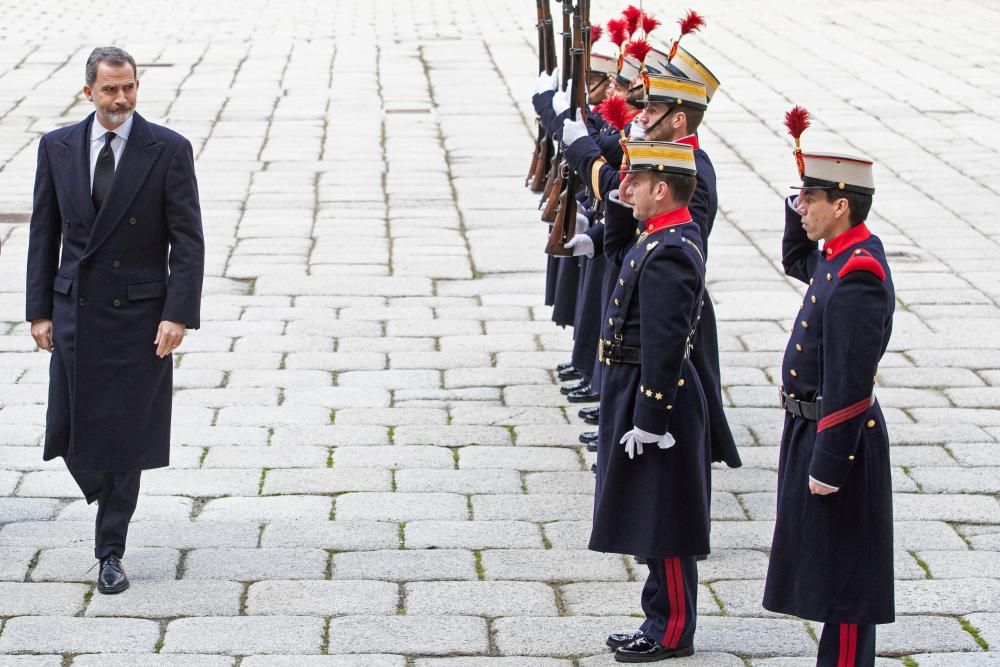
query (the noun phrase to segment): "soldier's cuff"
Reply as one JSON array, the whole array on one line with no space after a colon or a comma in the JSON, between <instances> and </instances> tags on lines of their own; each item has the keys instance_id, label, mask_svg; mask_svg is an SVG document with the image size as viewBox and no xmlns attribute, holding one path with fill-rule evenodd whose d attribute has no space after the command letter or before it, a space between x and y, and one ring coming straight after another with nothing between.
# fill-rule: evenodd
<instances>
[{"instance_id":1,"label":"soldier's cuff","mask_svg":"<svg viewBox=\"0 0 1000 667\"><path fill-rule=\"evenodd\" d=\"M640 389L640 394L637 398L633 416L633 425L637 428L652 434L667 433L673 406L668 403L668 399L664 398L656 399L656 393L652 398L646 397L644 391Z\"/></svg>"},{"instance_id":2,"label":"soldier's cuff","mask_svg":"<svg viewBox=\"0 0 1000 667\"><path fill-rule=\"evenodd\" d=\"M847 458L833 455L819 448L815 448L811 460L809 470L809 476L827 486L840 489L844 485L852 465L852 461Z\"/></svg>"}]
</instances>

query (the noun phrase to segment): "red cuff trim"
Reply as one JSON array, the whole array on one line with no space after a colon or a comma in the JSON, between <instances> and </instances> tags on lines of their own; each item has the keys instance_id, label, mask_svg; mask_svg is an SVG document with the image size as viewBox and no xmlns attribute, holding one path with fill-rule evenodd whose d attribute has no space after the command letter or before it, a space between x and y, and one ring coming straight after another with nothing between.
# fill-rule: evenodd
<instances>
[{"instance_id":1,"label":"red cuff trim","mask_svg":"<svg viewBox=\"0 0 1000 667\"><path fill-rule=\"evenodd\" d=\"M867 397L851 405L830 414L822 418L817 425L817 433L852 419L866 412L871 403L871 398Z\"/></svg>"},{"instance_id":2,"label":"red cuff trim","mask_svg":"<svg viewBox=\"0 0 1000 667\"><path fill-rule=\"evenodd\" d=\"M885 270L877 260L865 251L860 251L863 253L853 255L844 265L838 273L838 277L842 278L846 275L854 271L867 271L873 274L881 280L885 281L886 275Z\"/></svg>"}]
</instances>

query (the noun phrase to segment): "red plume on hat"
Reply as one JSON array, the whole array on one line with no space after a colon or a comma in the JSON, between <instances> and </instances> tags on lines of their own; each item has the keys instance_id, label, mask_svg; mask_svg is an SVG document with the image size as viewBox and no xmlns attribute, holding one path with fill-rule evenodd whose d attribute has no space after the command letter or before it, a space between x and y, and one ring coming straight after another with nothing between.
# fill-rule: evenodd
<instances>
[{"instance_id":1,"label":"red plume on hat","mask_svg":"<svg viewBox=\"0 0 1000 667\"><path fill-rule=\"evenodd\" d=\"M610 41L611 41L618 46L621 47L628 38L626 21L623 19L612 19L607 22L607 28Z\"/></svg>"},{"instance_id":2,"label":"red plume on hat","mask_svg":"<svg viewBox=\"0 0 1000 667\"><path fill-rule=\"evenodd\" d=\"M659 20L647 14L643 14L641 23L644 35L647 36L656 28L660 25Z\"/></svg>"},{"instance_id":3,"label":"red plume on hat","mask_svg":"<svg viewBox=\"0 0 1000 667\"><path fill-rule=\"evenodd\" d=\"M638 113L627 101L625 98L617 96L609 96L600 104L595 109L607 122L620 132L633 120Z\"/></svg>"},{"instance_id":4,"label":"red plume on hat","mask_svg":"<svg viewBox=\"0 0 1000 667\"><path fill-rule=\"evenodd\" d=\"M808 111L797 105L785 114L784 123L789 133L793 138L795 142L795 156L799 172L800 178L803 178L805 173L805 167L800 144L800 138L803 132L810 127L811 121L811 117Z\"/></svg>"},{"instance_id":5,"label":"red plume on hat","mask_svg":"<svg viewBox=\"0 0 1000 667\"><path fill-rule=\"evenodd\" d=\"M625 49L625 54L634 57L640 64L643 64L647 55L652 49L651 45L644 39L641 39L630 42Z\"/></svg>"},{"instance_id":6,"label":"red plume on hat","mask_svg":"<svg viewBox=\"0 0 1000 667\"><path fill-rule=\"evenodd\" d=\"M680 35L674 43L668 56L668 61L671 61L676 54L681 39L686 35L698 31L705 26L705 19L693 10L688 10L687 14L684 18L677 21L681 27Z\"/></svg>"},{"instance_id":7,"label":"red plume on hat","mask_svg":"<svg viewBox=\"0 0 1000 667\"><path fill-rule=\"evenodd\" d=\"M592 25L591 28L590 38L591 44L599 40L603 32L600 25Z\"/></svg>"},{"instance_id":8,"label":"red plume on hat","mask_svg":"<svg viewBox=\"0 0 1000 667\"><path fill-rule=\"evenodd\" d=\"M619 142L623 152L623 156L621 177L628 168L629 156L624 128L638 115L638 111L631 106L624 97L614 96L609 96L595 109L610 125L619 131L620 135Z\"/></svg>"},{"instance_id":9,"label":"red plume on hat","mask_svg":"<svg viewBox=\"0 0 1000 667\"><path fill-rule=\"evenodd\" d=\"M634 35L638 29L643 15L643 11L633 5L629 5L623 12L623 16L626 22L629 34Z\"/></svg>"}]
</instances>

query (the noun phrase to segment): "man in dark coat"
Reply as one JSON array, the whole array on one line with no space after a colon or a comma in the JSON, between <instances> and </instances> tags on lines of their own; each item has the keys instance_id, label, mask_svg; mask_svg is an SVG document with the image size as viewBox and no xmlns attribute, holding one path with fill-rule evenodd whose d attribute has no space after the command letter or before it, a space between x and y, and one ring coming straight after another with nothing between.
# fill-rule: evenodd
<instances>
[{"instance_id":1,"label":"man in dark coat","mask_svg":"<svg viewBox=\"0 0 1000 667\"><path fill-rule=\"evenodd\" d=\"M79 123L44 135L39 146L28 250L26 313L36 344L52 353L44 460L62 457L88 502L98 501L94 553L99 562L98 591L118 594L130 585L121 565L129 522L137 502L141 470L168 466L172 391L172 352L181 344L187 329L199 328L204 259L204 243L191 144L178 134L148 122L134 112L139 83L134 59L119 48L96 48L87 60L85 94L94 104L95 112Z\"/></svg>"},{"instance_id":2,"label":"man in dark coat","mask_svg":"<svg viewBox=\"0 0 1000 667\"><path fill-rule=\"evenodd\" d=\"M709 502L707 469L710 465L705 396L690 357L704 286L704 263L699 229L687 207L696 186L694 150L689 145L660 142L628 142L629 174L622 182L620 192L608 195L604 249L606 259L620 270L605 316L599 355L606 366L602 383L594 517L589 549L644 557L650 571L640 600L646 617L638 631L609 636L607 642L620 662L648 662L692 654L696 621L697 555L709 553Z\"/></svg>"},{"instance_id":3,"label":"man in dark coat","mask_svg":"<svg viewBox=\"0 0 1000 667\"><path fill-rule=\"evenodd\" d=\"M873 394L874 378L891 333L895 294L882 242L865 225L874 190L870 160L830 154L801 154L802 191L797 198L786 201L782 260L786 273L809 285L796 317L783 361L781 395L786 412L779 459L776 522L763 602L765 609L824 623L816 662L819 667L871 667L875 660L875 625L894 621L893 580L893 534L889 446L884 416Z\"/></svg>"}]
</instances>

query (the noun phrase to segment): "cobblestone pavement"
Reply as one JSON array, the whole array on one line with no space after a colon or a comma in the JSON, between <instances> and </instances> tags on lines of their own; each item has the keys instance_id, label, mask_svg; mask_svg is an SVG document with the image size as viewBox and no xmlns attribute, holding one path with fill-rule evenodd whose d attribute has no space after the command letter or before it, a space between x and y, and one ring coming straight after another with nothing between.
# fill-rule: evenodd
<instances>
[{"instance_id":1,"label":"cobblestone pavement","mask_svg":"<svg viewBox=\"0 0 1000 667\"><path fill-rule=\"evenodd\" d=\"M640 573L631 559L586 551L593 481L577 435L585 428L558 393L552 368L567 358L571 334L554 327L542 302L543 231L522 181L529 159L535 11L530 0L451 1L205 2L107 4L1 1L0 13L0 665L587 666L611 664L603 635L635 626ZM823 10L809 2L697 2L710 26L688 44L724 81L701 136L719 171L721 209L712 240L710 284L718 305L726 400L746 466L714 471L714 553L701 567L699 655L679 665L805 667L815 651L816 626L763 612L760 601L771 530L781 414L774 405L780 356L801 292L777 267L783 193L796 174L780 116L794 102L818 117L808 145L866 153L876 159L878 188L872 225L889 246L899 299L893 342L880 370L878 393L893 435L899 620L879 630L880 665L997 666L1000 643L1000 280L997 273L1000 166L1000 52L997 2L847 2ZM60 463L39 460L49 355L35 351L23 318L23 269L35 152L39 133L84 117L81 70L90 47L111 41L128 48L141 62L140 113L186 134L195 145L209 248L203 329L190 336L177 356L173 465L147 474L125 561L134 587L115 598L94 594L91 548L93 515ZM645 3L668 22L683 6ZM622 8L602 0L592 10L597 21Z\"/></svg>"}]
</instances>

